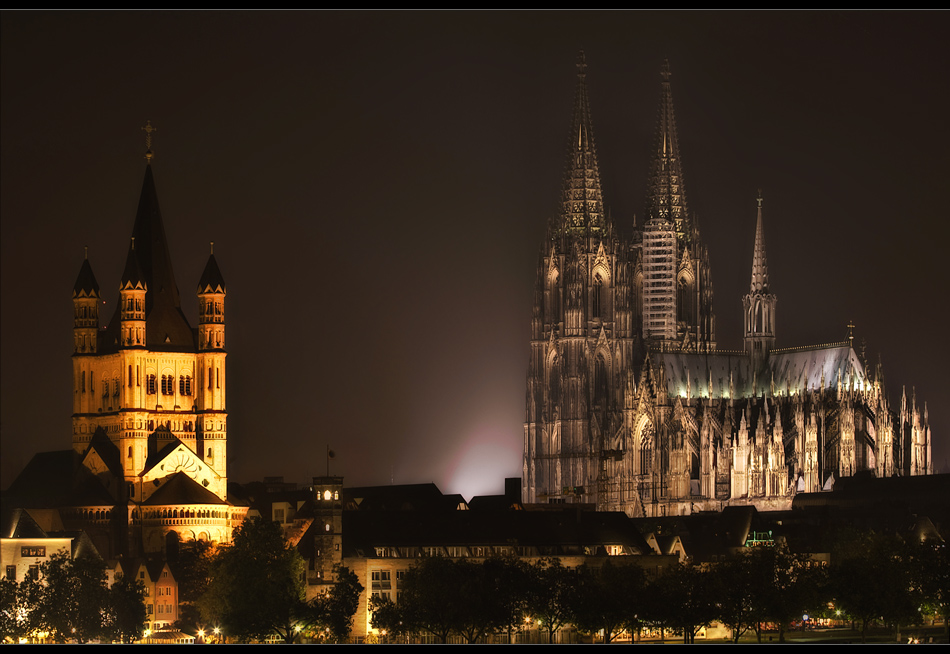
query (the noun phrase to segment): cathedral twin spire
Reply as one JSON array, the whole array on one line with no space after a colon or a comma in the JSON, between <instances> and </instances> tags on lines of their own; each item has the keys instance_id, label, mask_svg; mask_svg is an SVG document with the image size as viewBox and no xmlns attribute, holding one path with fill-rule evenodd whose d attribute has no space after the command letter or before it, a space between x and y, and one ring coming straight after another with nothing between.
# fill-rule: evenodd
<instances>
[{"instance_id":1,"label":"cathedral twin spire","mask_svg":"<svg viewBox=\"0 0 950 654\"><path fill-rule=\"evenodd\" d=\"M671 90L669 62L665 59L661 71L661 95L653 155L649 176L645 222L651 219L660 219L674 222L677 233L681 235L688 232L688 213Z\"/></svg>"},{"instance_id":2,"label":"cathedral twin spire","mask_svg":"<svg viewBox=\"0 0 950 654\"><path fill-rule=\"evenodd\" d=\"M586 82L586 64L583 50L577 56L578 81L575 97L570 139L568 168L566 172L558 230L573 231L587 230L598 231L606 228L606 223L600 174L593 133L591 115Z\"/></svg>"}]
</instances>

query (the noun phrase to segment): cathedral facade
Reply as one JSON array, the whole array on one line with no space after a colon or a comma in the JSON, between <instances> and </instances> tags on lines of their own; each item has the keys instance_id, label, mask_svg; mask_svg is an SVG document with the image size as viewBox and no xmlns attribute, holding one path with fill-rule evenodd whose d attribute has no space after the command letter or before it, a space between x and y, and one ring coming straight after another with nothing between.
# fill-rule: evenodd
<instances>
[{"instance_id":1,"label":"cathedral facade","mask_svg":"<svg viewBox=\"0 0 950 654\"><path fill-rule=\"evenodd\" d=\"M879 366L874 371L848 341L806 348L776 349L776 299L769 286L762 203L759 197L750 289L744 297L744 351L730 352L717 349L710 262L696 219L688 210L674 114L668 64L662 68L660 106L643 221L631 220L632 236L624 237L605 209L582 55L580 59L568 151L568 164L559 211L550 223L539 258L531 327L531 349L527 376L522 495L528 503L586 503L638 517L718 509L728 504L754 503L762 509L787 509L795 492L817 492L839 477L870 469L879 476L930 474L931 470L928 410L903 392L899 408L888 405Z\"/></svg>"},{"instance_id":2,"label":"cathedral facade","mask_svg":"<svg viewBox=\"0 0 950 654\"><path fill-rule=\"evenodd\" d=\"M227 441L225 307L226 285L212 252L197 285L198 327L193 329L183 313L155 187L149 147L143 186L119 290L119 303L105 327L99 325L100 289L88 258L84 260L73 290L74 324L72 446L81 463L79 488L72 506L65 508L66 519L94 534L109 533L110 542L104 551L158 553L176 540L230 541L233 526L242 520L247 508L230 505L227 496Z\"/></svg>"}]
</instances>

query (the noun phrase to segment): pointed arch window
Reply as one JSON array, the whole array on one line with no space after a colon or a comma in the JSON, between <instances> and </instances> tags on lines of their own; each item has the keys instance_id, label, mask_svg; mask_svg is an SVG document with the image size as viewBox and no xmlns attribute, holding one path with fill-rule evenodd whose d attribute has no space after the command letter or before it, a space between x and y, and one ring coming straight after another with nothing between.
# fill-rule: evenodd
<instances>
[{"instance_id":1,"label":"pointed arch window","mask_svg":"<svg viewBox=\"0 0 950 654\"><path fill-rule=\"evenodd\" d=\"M604 285L600 274L596 274L594 280L592 290L592 317L596 319L602 318L603 306L603 297Z\"/></svg>"},{"instance_id":2,"label":"pointed arch window","mask_svg":"<svg viewBox=\"0 0 950 654\"><path fill-rule=\"evenodd\" d=\"M595 361L594 382L594 406L605 407L607 402L608 390L608 380L606 363L602 356L597 356Z\"/></svg>"}]
</instances>

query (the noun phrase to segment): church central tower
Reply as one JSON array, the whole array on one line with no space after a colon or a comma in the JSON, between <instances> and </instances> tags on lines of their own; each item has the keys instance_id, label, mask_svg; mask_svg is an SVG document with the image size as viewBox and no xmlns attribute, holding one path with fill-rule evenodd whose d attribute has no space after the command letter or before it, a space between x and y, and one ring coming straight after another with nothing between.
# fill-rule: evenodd
<instances>
[{"instance_id":1,"label":"church central tower","mask_svg":"<svg viewBox=\"0 0 950 654\"><path fill-rule=\"evenodd\" d=\"M89 261L84 260L74 288L73 423L72 445L86 468L106 486L120 510L128 512L130 532L117 540L116 551L134 551L137 544L149 552L165 550L169 534L184 540L230 541L232 518L238 514L227 502L227 441L225 307L226 285L212 252L196 289L200 324L194 330L183 313L154 182L150 142L153 129L149 124L145 175L126 261L119 285L119 303L108 325L98 329L99 287Z\"/></svg>"}]
</instances>

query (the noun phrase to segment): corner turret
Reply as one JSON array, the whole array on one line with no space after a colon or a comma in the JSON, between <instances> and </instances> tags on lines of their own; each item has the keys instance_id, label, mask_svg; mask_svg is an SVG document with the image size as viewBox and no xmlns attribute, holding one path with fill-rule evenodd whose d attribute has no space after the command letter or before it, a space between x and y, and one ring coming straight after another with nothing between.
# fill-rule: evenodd
<instances>
[{"instance_id":1,"label":"corner turret","mask_svg":"<svg viewBox=\"0 0 950 654\"><path fill-rule=\"evenodd\" d=\"M72 296L74 307L74 354L95 354L97 350L98 330L99 326L98 315L100 299L99 286L86 255L75 283Z\"/></svg>"},{"instance_id":2,"label":"corner turret","mask_svg":"<svg viewBox=\"0 0 950 654\"><path fill-rule=\"evenodd\" d=\"M120 329L119 348L144 347L146 339L146 315L145 310L147 285L136 255L134 236L130 246L124 271L119 285L120 301L119 299Z\"/></svg>"}]
</instances>

